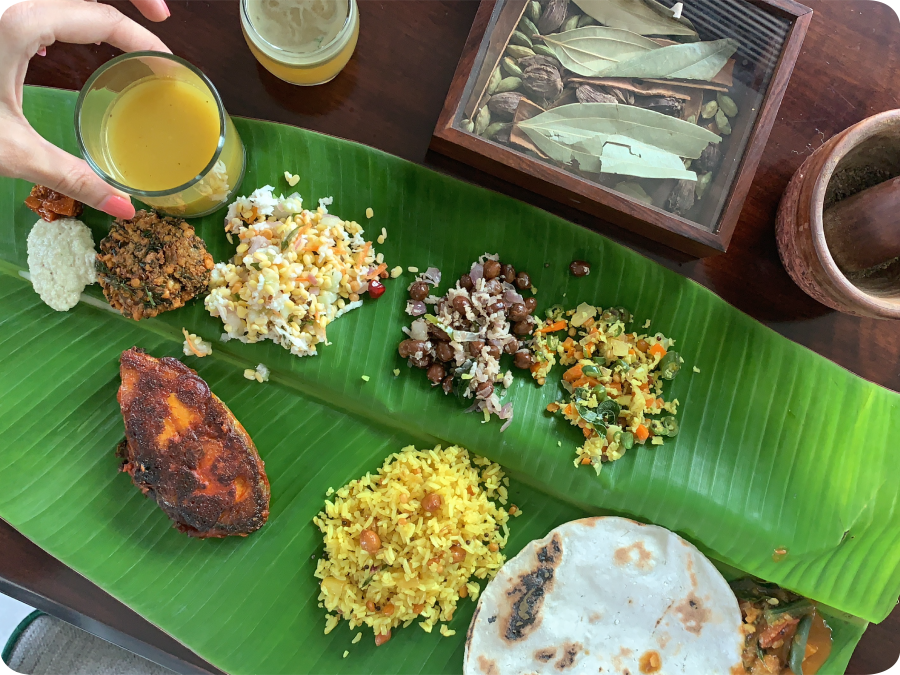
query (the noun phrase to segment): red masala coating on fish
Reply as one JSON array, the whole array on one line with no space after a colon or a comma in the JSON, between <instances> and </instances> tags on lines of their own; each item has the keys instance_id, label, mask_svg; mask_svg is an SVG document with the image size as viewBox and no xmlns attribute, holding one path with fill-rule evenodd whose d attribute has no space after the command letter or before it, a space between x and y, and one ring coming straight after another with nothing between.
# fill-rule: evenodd
<instances>
[{"instance_id":1,"label":"red masala coating on fish","mask_svg":"<svg viewBox=\"0 0 900 675\"><path fill-rule=\"evenodd\" d=\"M121 385L117 396L125 421L126 438L117 450L124 461L122 469L130 475L135 485L148 496L153 498L180 531L199 538L246 535L262 527L268 518L270 490L263 463L250 437L228 408L211 392L202 378L175 358L156 359L137 347L123 353L120 359Z\"/></svg>"}]
</instances>

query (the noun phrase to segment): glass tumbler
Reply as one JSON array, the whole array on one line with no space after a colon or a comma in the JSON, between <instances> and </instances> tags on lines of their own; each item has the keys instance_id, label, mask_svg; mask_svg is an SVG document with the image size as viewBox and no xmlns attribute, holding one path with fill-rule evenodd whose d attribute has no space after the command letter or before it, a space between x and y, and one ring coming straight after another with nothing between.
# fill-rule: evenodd
<instances>
[{"instance_id":1,"label":"glass tumbler","mask_svg":"<svg viewBox=\"0 0 900 675\"><path fill-rule=\"evenodd\" d=\"M239 135L216 90L208 78L194 66L177 56L160 52L135 52L121 55L107 62L90 77L78 96L75 113L76 134L83 156L96 173L110 185L163 213L175 216L198 217L212 213L227 201L241 181L245 167L245 150Z\"/></svg>"},{"instance_id":2,"label":"glass tumbler","mask_svg":"<svg viewBox=\"0 0 900 675\"><path fill-rule=\"evenodd\" d=\"M243 33L250 49L256 58L269 72L288 83L308 86L326 83L336 77L351 58L358 40L359 26L357 0L241 0L240 13Z\"/></svg>"}]
</instances>

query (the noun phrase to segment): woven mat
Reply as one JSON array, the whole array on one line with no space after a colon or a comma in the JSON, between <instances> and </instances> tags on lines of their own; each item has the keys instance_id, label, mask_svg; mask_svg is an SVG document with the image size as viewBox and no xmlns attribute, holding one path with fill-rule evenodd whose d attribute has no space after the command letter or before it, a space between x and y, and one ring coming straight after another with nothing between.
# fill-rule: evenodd
<instances>
[{"instance_id":1,"label":"woven mat","mask_svg":"<svg viewBox=\"0 0 900 675\"><path fill-rule=\"evenodd\" d=\"M42 614L32 619L21 631L17 638L4 655L10 668L16 672L31 675L173 675L171 671L49 615Z\"/></svg>"}]
</instances>

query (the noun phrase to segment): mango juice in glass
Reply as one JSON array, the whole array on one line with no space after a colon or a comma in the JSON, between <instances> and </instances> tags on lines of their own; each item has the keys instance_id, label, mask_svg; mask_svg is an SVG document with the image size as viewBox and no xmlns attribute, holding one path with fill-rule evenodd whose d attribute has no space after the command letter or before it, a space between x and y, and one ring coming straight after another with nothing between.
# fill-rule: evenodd
<instances>
[{"instance_id":1,"label":"mango juice in glass","mask_svg":"<svg viewBox=\"0 0 900 675\"><path fill-rule=\"evenodd\" d=\"M251 51L260 63L275 76L292 84L315 85L330 81L343 69L352 55L358 39L359 27L357 0L241 0L240 13L243 33Z\"/></svg>"},{"instance_id":2,"label":"mango juice in glass","mask_svg":"<svg viewBox=\"0 0 900 675\"><path fill-rule=\"evenodd\" d=\"M116 57L95 72L80 93L76 106L76 133L84 158L106 182L163 213L186 217L197 217L213 212L227 201L244 176L245 156L243 144L212 83L191 64L171 54L152 52L136 52Z\"/></svg>"}]
</instances>

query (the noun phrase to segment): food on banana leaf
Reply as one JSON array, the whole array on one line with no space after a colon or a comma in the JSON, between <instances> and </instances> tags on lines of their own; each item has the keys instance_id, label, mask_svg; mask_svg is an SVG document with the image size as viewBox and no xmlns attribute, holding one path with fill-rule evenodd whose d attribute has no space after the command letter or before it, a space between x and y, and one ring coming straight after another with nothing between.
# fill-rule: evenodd
<instances>
[{"instance_id":1,"label":"food on banana leaf","mask_svg":"<svg viewBox=\"0 0 900 675\"><path fill-rule=\"evenodd\" d=\"M573 260L569 266L569 270L572 275L576 277L583 277L589 275L591 270L591 266L588 262L580 260Z\"/></svg>"},{"instance_id":2,"label":"food on banana leaf","mask_svg":"<svg viewBox=\"0 0 900 675\"><path fill-rule=\"evenodd\" d=\"M483 254L444 296L429 295L429 284L437 285L441 277L436 269L436 280L419 277L409 288L411 298L407 306L407 313L418 318L403 332L409 337L400 343L398 349L400 356L407 359L409 367L425 369L433 387L441 386L445 394L453 393L462 401L474 401L466 412L483 411L486 421L494 414L504 421L500 431L507 429L513 418L512 402L502 404L501 399L513 382L513 371L502 372L501 361L503 354L512 355L516 367L527 370L533 363L527 339L534 326L533 312L537 304L535 297L524 298L521 293L532 289L529 274L499 261L498 255Z\"/></svg>"},{"instance_id":3,"label":"food on banana leaf","mask_svg":"<svg viewBox=\"0 0 900 675\"><path fill-rule=\"evenodd\" d=\"M67 311L76 305L85 287L97 281L95 265L96 253L91 232L85 224L73 217L49 220L39 219L29 233L27 240L27 258L30 281L43 302L57 311Z\"/></svg>"},{"instance_id":4,"label":"food on banana leaf","mask_svg":"<svg viewBox=\"0 0 900 675\"><path fill-rule=\"evenodd\" d=\"M742 661L748 675L815 675L831 653L831 630L817 609L816 604L796 594L772 584L746 577L734 581L730 584L738 600L744 623L742 627L744 638Z\"/></svg>"},{"instance_id":5,"label":"food on banana leaf","mask_svg":"<svg viewBox=\"0 0 900 675\"><path fill-rule=\"evenodd\" d=\"M380 279L388 276L382 254L375 252L371 241L365 241L363 228L354 221L345 221L327 211L331 198L320 199L316 211L305 210L299 193L275 197L271 186L264 186L247 197L240 197L230 205L225 221L226 236L236 235L239 243L232 261L215 265L209 282L210 292L204 304L211 315L222 319L225 331L223 341L235 339L248 343L269 339L298 356L316 355L318 344L327 343L327 326L348 312L362 305L361 296L367 292L375 299L385 291Z\"/></svg>"},{"instance_id":6,"label":"food on banana leaf","mask_svg":"<svg viewBox=\"0 0 900 675\"><path fill-rule=\"evenodd\" d=\"M75 199L66 196L42 185L35 184L25 201L25 205L47 222L51 222L60 218L77 218L83 211L83 204Z\"/></svg>"},{"instance_id":7,"label":"food on banana leaf","mask_svg":"<svg viewBox=\"0 0 900 675\"><path fill-rule=\"evenodd\" d=\"M531 367L532 376L542 386L559 356L559 363L567 368L562 377L562 383L569 396L547 406L549 412L558 413L583 432L586 441L577 450L575 465L592 465L598 474L603 463L619 459L636 444L663 445L665 437L674 437L678 434L677 399L668 402L663 399L663 381L675 379L684 360L673 348L675 340L658 333L652 335L626 331L626 325L633 321L630 313L622 308L603 309L583 303L574 310L564 311L559 305L547 311L545 319L538 322L532 343L535 363Z\"/></svg>"},{"instance_id":8,"label":"food on banana leaf","mask_svg":"<svg viewBox=\"0 0 900 675\"><path fill-rule=\"evenodd\" d=\"M212 346L210 342L204 340L194 333L189 333L186 328L182 328L182 332L185 338L183 345L183 353L188 356L193 355L201 358L212 354Z\"/></svg>"},{"instance_id":9,"label":"food on banana leaf","mask_svg":"<svg viewBox=\"0 0 900 675\"><path fill-rule=\"evenodd\" d=\"M195 234L194 228L183 219L159 216L156 212L140 210L132 220L115 220L106 237L101 241L97 258L98 278L107 301L124 315L136 320L152 317L183 306L206 289L214 263L203 240Z\"/></svg>"},{"instance_id":10,"label":"food on banana leaf","mask_svg":"<svg viewBox=\"0 0 900 675\"><path fill-rule=\"evenodd\" d=\"M738 603L725 580L712 563L691 544L664 528L615 517L595 517L569 522L551 531L545 538L527 544L518 555L508 561L483 591L468 632L463 668L463 675L504 675L576 673L644 673L727 674L743 672L740 655L744 640Z\"/></svg>"},{"instance_id":11,"label":"food on banana leaf","mask_svg":"<svg viewBox=\"0 0 900 675\"><path fill-rule=\"evenodd\" d=\"M262 527L268 518L270 490L263 463L250 436L224 403L213 394L204 380L176 359L168 357L157 359L137 347L122 353L120 360L121 385L117 396L125 423L126 439L120 443L116 453L123 459L121 470L129 474L136 487L156 501L178 530L196 538L219 538L234 535L245 536Z\"/></svg>"},{"instance_id":12,"label":"food on banana leaf","mask_svg":"<svg viewBox=\"0 0 900 675\"><path fill-rule=\"evenodd\" d=\"M319 598L327 612L325 634L334 629L343 617L352 628L367 624L374 632L376 646L388 641L393 629L416 622L429 633L437 623L451 621L460 598L477 598L481 587L472 579L491 579L506 559L501 551L507 543L509 517L521 513L514 504L504 509L507 502L507 481L500 466L457 446L422 450L409 446L389 456L374 475L368 474L335 491L329 488L324 509L313 520L324 536L325 554L318 560L315 576L321 580ZM440 634L448 637L456 633L441 624Z\"/></svg>"}]
</instances>

